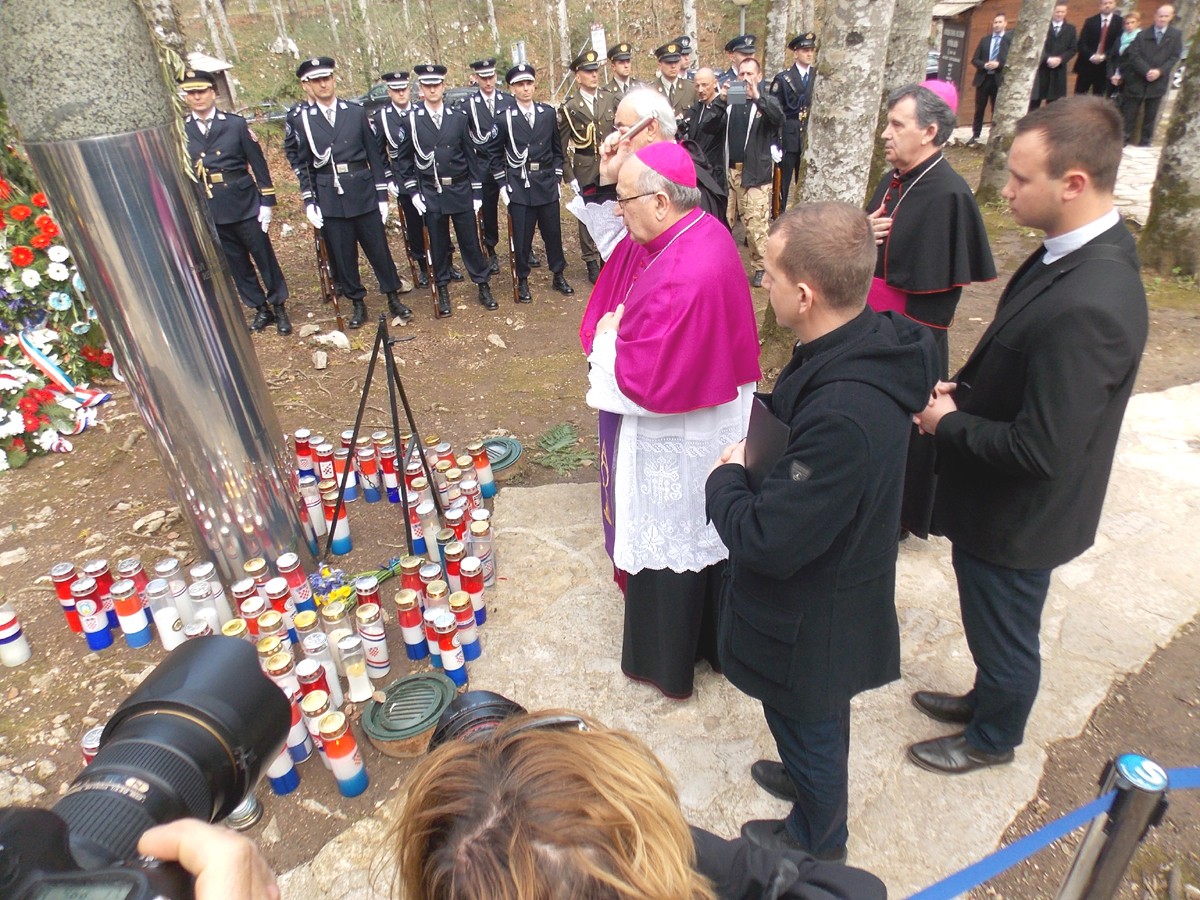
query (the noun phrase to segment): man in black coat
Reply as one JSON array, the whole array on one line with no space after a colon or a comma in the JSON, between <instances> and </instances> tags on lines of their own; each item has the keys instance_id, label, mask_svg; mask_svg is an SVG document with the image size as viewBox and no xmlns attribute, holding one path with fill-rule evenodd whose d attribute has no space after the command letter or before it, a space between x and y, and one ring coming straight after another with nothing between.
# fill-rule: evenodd
<instances>
[{"instance_id":1,"label":"man in black coat","mask_svg":"<svg viewBox=\"0 0 1200 900\"><path fill-rule=\"evenodd\" d=\"M1171 24L1176 10L1170 5L1163 5L1156 10L1153 26L1140 31L1129 46L1127 53L1121 104L1126 142L1148 147L1152 139L1161 102L1169 88L1172 70L1183 55L1181 31ZM1136 130L1140 113L1141 119L1140 133Z\"/></svg>"},{"instance_id":2,"label":"man in black coat","mask_svg":"<svg viewBox=\"0 0 1200 900\"><path fill-rule=\"evenodd\" d=\"M312 226L323 231L342 292L354 304L348 327L360 328L366 320L365 291L360 277L358 251L360 245L369 260L392 315L404 319L411 318L411 310L399 301L398 292L412 287L403 285L388 247L384 227L389 211L386 165L366 110L359 104L336 97L335 61L327 56L302 61L297 70L297 77L309 83L313 99L295 118L297 173L306 214Z\"/></svg>"},{"instance_id":3,"label":"man in black coat","mask_svg":"<svg viewBox=\"0 0 1200 900\"><path fill-rule=\"evenodd\" d=\"M1122 33L1124 21L1121 14L1114 12L1117 0L1100 0L1098 13L1085 20L1079 34L1078 53L1073 69L1077 76L1074 89L1075 94L1090 93L1106 97L1112 93L1107 72L1107 58Z\"/></svg>"},{"instance_id":4,"label":"man in black coat","mask_svg":"<svg viewBox=\"0 0 1200 900\"><path fill-rule=\"evenodd\" d=\"M542 233L554 289L565 295L575 294L564 274L566 262L563 248L559 199L564 158L555 110L547 104L535 103L536 69L523 62L507 71L506 81L513 93L513 102L499 116L496 123L497 133L491 145L491 181L498 186L499 196L508 209L513 237L517 279L517 302L528 303L533 300L528 283L534 228Z\"/></svg>"},{"instance_id":5,"label":"man in black coat","mask_svg":"<svg viewBox=\"0 0 1200 900\"><path fill-rule=\"evenodd\" d=\"M699 97L688 112L689 124L687 138L693 141L701 150L721 188L727 191L724 158L724 146L725 116L723 110L714 105L719 93L717 74L710 68L701 68L695 73L694 82ZM724 220L726 211L723 207L717 215Z\"/></svg>"},{"instance_id":6,"label":"man in black coat","mask_svg":"<svg viewBox=\"0 0 1200 900\"><path fill-rule=\"evenodd\" d=\"M729 552L718 639L719 660L728 680L761 703L783 763L756 761L750 774L769 793L794 802L788 819L746 822L742 835L762 847L804 850L825 861L846 858L850 700L855 695L899 678L899 632L894 601L899 509L912 412L922 409L937 378L937 353L928 330L900 316L877 314L864 305L877 258L872 227L865 213L845 203L802 204L774 221L767 245L765 284L779 324L795 333L798 345L770 395L752 412L748 440L727 448L708 478L706 511ZM785 449L772 455L759 434L779 431Z\"/></svg>"},{"instance_id":7,"label":"man in black coat","mask_svg":"<svg viewBox=\"0 0 1200 900\"><path fill-rule=\"evenodd\" d=\"M388 189L401 211L408 248L416 265L415 277L417 286L428 287L429 279L423 223L413 204L410 193L399 184L396 172L399 149L405 138L408 115L412 107L409 71L395 71L382 74L379 79L386 85L391 102L380 107L375 114L375 129L382 151L388 160L389 176Z\"/></svg>"},{"instance_id":8,"label":"man in black coat","mask_svg":"<svg viewBox=\"0 0 1200 900\"><path fill-rule=\"evenodd\" d=\"M219 111L215 107L215 81L210 73L188 69L179 84L191 112L184 125L188 151L197 180L202 187L226 259L242 302L256 311L249 330L259 332L273 321L280 336L293 331L284 306L289 290L267 233L276 201L274 188L264 153L244 117Z\"/></svg>"},{"instance_id":9,"label":"man in black coat","mask_svg":"<svg viewBox=\"0 0 1200 900\"><path fill-rule=\"evenodd\" d=\"M479 242L476 217L483 205L483 181L487 173L487 149L478 147L471 135L468 112L447 106L443 101L446 66L426 63L414 66L413 71L422 87L424 104L410 111L407 121L406 138L397 155L399 177L427 225L437 296L436 316L447 317L452 314L448 286L452 278L450 228L453 223L459 249L471 280L478 286L478 301L487 310L499 308L489 287L490 269Z\"/></svg>"},{"instance_id":10,"label":"man in black coat","mask_svg":"<svg viewBox=\"0 0 1200 900\"><path fill-rule=\"evenodd\" d=\"M927 716L965 729L909 747L909 758L924 769L955 774L1012 761L1037 694L1040 676L1039 623L1053 569L1077 556L1093 544L1122 420L1147 336L1148 314L1134 241L1114 208L1113 191L1122 152L1121 118L1108 99L1077 95L1036 110L1018 121L1008 163L1010 178L1003 191L1018 225L1045 231L1046 241L1014 274L985 333L953 382L940 382L917 424L935 437L940 467L933 526L951 540L965 636L976 666L974 686L965 696L918 690L912 701Z\"/></svg>"},{"instance_id":11,"label":"man in black coat","mask_svg":"<svg viewBox=\"0 0 1200 900\"><path fill-rule=\"evenodd\" d=\"M464 105L469 120L471 136L479 153L487 159L489 148L495 137L495 126L500 115L513 101L512 95L497 89L496 59L488 58L470 63L472 78L477 90ZM499 242L498 212L499 204L499 187L493 179L485 178L483 184L483 203L481 211L483 250L488 259L490 274L498 274L499 262L495 250Z\"/></svg>"},{"instance_id":12,"label":"man in black coat","mask_svg":"<svg viewBox=\"0 0 1200 900\"><path fill-rule=\"evenodd\" d=\"M975 104L971 138L967 145L977 144L981 135L987 104L991 102L993 117L995 112L995 103L999 88L1003 80L1012 38L1006 30L1006 16L999 12L993 19L991 32L980 39L971 61L976 70L972 83L975 88Z\"/></svg>"},{"instance_id":13,"label":"man in black coat","mask_svg":"<svg viewBox=\"0 0 1200 900\"><path fill-rule=\"evenodd\" d=\"M1067 73L1066 62L1076 54L1077 41L1075 27L1065 21L1069 6L1065 2L1056 4L1052 13L1052 17L1043 45L1030 102L1030 109L1035 109L1044 102L1050 103L1067 95Z\"/></svg>"},{"instance_id":14,"label":"man in black coat","mask_svg":"<svg viewBox=\"0 0 1200 900\"><path fill-rule=\"evenodd\" d=\"M794 54L794 65L776 75L769 90L781 103L783 111L781 178L779 196L779 211L786 210L791 183L798 180L808 116L817 74L815 66L816 36L812 31L794 37L787 46Z\"/></svg>"}]
</instances>

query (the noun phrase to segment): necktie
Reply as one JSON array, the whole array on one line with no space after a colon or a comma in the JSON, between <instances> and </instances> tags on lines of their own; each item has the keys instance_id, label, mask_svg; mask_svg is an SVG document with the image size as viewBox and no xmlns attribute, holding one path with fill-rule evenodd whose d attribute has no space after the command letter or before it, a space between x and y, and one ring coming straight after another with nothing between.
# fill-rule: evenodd
<instances>
[{"instance_id":1,"label":"necktie","mask_svg":"<svg viewBox=\"0 0 1200 900\"><path fill-rule=\"evenodd\" d=\"M442 114L440 111L435 113L431 113L435 127L436 128L440 129L442 122Z\"/></svg>"},{"instance_id":2,"label":"necktie","mask_svg":"<svg viewBox=\"0 0 1200 900\"><path fill-rule=\"evenodd\" d=\"M1105 44L1106 36L1109 25L1109 20L1106 18L1102 18L1102 26L1099 39L1098 50L1099 52L1103 52L1105 48Z\"/></svg>"},{"instance_id":3,"label":"necktie","mask_svg":"<svg viewBox=\"0 0 1200 900\"><path fill-rule=\"evenodd\" d=\"M485 101L490 115L494 116L494 99L488 97Z\"/></svg>"},{"instance_id":4,"label":"necktie","mask_svg":"<svg viewBox=\"0 0 1200 900\"><path fill-rule=\"evenodd\" d=\"M989 60L993 61L998 58L999 39L1000 40L999 36L993 35Z\"/></svg>"},{"instance_id":5,"label":"necktie","mask_svg":"<svg viewBox=\"0 0 1200 900\"><path fill-rule=\"evenodd\" d=\"M1156 44L1161 43L1162 33L1160 30L1156 29L1155 32L1155 40Z\"/></svg>"},{"instance_id":6,"label":"necktie","mask_svg":"<svg viewBox=\"0 0 1200 900\"><path fill-rule=\"evenodd\" d=\"M207 136L209 132L211 123L210 120L196 120L202 135Z\"/></svg>"},{"instance_id":7,"label":"necktie","mask_svg":"<svg viewBox=\"0 0 1200 900\"><path fill-rule=\"evenodd\" d=\"M335 111L333 107L331 107L325 110L325 115L330 125L333 126L335 122Z\"/></svg>"},{"instance_id":8,"label":"necktie","mask_svg":"<svg viewBox=\"0 0 1200 900\"><path fill-rule=\"evenodd\" d=\"M532 108L525 113L525 117L529 123L530 127L533 127L535 118L535 112Z\"/></svg>"},{"instance_id":9,"label":"necktie","mask_svg":"<svg viewBox=\"0 0 1200 900\"><path fill-rule=\"evenodd\" d=\"M1059 34L1060 30L1060 26L1059 25L1055 25L1053 29L1055 37Z\"/></svg>"}]
</instances>

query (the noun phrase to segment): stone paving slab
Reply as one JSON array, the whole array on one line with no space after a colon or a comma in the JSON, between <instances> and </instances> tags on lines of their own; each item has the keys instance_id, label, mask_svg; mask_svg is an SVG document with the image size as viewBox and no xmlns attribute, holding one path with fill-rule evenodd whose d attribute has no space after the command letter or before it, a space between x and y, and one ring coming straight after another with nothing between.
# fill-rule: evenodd
<instances>
[{"instance_id":1,"label":"stone paving slab","mask_svg":"<svg viewBox=\"0 0 1200 900\"><path fill-rule=\"evenodd\" d=\"M897 596L903 640L903 680L854 700L851 764L850 861L883 877L894 897L904 896L990 853L1014 815L1034 797L1050 743L1078 734L1115 679L1138 668L1200 611L1192 538L1200 524L1200 383L1133 398L1127 414L1098 541L1089 552L1056 572L1045 614L1043 689L1014 765L950 779L920 770L904 761L905 745L950 730L921 716L908 701L913 689L966 689L973 671L959 622L947 541L908 541L900 553ZM786 815L787 806L758 790L747 775L750 763L775 751L759 707L702 664L695 696L686 702L671 701L620 674L621 602L603 549L595 484L502 489L496 505L502 585L493 593L484 656L471 667L472 686L503 692L532 710L553 706L576 708L641 736L673 771L688 820L730 837L743 820ZM366 872L387 815L387 806L329 843L313 862L281 876L284 900L383 896L369 888ZM1150 746L1125 748L1154 755Z\"/></svg>"}]
</instances>

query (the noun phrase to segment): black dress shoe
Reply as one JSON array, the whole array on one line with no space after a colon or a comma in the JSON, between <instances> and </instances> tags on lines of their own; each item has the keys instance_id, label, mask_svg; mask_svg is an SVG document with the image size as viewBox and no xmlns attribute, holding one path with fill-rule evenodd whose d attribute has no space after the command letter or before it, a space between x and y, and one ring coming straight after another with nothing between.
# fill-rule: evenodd
<instances>
[{"instance_id":1,"label":"black dress shoe","mask_svg":"<svg viewBox=\"0 0 1200 900\"><path fill-rule=\"evenodd\" d=\"M786 820L752 820L744 824L741 829L741 835L751 843L764 849L793 851L808 854L821 861L842 864L846 863L847 853L845 846L815 853L791 837L786 828Z\"/></svg>"},{"instance_id":2,"label":"black dress shoe","mask_svg":"<svg viewBox=\"0 0 1200 900\"><path fill-rule=\"evenodd\" d=\"M275 321L275 315L272 307L268 304L264 304L256 308L255 315L249 327L250 333L257 333L263 331L267 326Z\"/></svg>"},{"instance_id":3,"label":"black dress shoe","mask_svg":"<svg viewBox=\"0 0 1200 900\"><path fill-rule=\"evenodd\" d=\"M464 276L461 270L460 270L455 266L451 264L450 271L450 278L455 282L464 280Z\"/></svg>"},{"instance_id":4,"label":"black dress shoe","mask_svg":"<svg viewBox=\"0 0 1200 900\"><path fill-rule=\"evenodd\" d=\"M367 317L367 312L364 300L352 300L352 313L351 318L348 324L349 328L354 329L361 328Z\"/></svg>"},{"instance_id":5,"label":"black dress shoe","mask_svg":"<svg viewBox=\"0 0 1200 900\"><path fill-rule=\"evenodd\" d=\"M277 333L282 336L290 335L293 330L287 313L282 303L274 306L273 312L274 316Z\"/></svg>"},{"instance_id":6,"label":"black dress shoe","mask_svg":"<svg viewBox=\"0 0 1200 900\"><path fill-rule=\"evenodd\" d=\"M912 744L907 751L908 758L916 765L930 771L947 774L962 774L989 767L1011 763L1014 758L1013 750L997 753L988 753L973 747L966 740L964 732Z\"/></svg>"},{"instance_id":7,"label":"black dress shoe","mask_svg":"<svg viewBox=\"0 0 1200 900\"><path fill-rule=\"evenodd\" d=\"M527 279L518 279L517 303L532 303L532 297Z\"/></svg>"},{"instance_id":8,"label":"black dress shoe","mask_svg":"<svg viewBox=\"0 0 1200 900\"><path fill-rule=\"evenodd\" d=\"M429 283L429 274L427 264L422 260L418 262L418 269L416 277L416 285L420 287L428 287Z\"/></svg>"},{"instance_id":9,"label":"black dress shoe","mask_svg":"<svg viewBox=\"0 0 1200 900\"><path fill-rule=\"evenodd\" d=\"M531 250L528 259L528 264L532 267L540 267L542 263L541 259L537 256L535 252Z\"/></svg>"},{"instance_id":10,"label":"black dress shoe","mask_svg":"<svg viewBox=\"0 0 1200 900\"><path fill-rule=\"evenodd\" d=\"M478 285L478 301L484 308L490 311L498 309L498 303L493 296L490 290L490 286L485 282Z\"/></svg>"},{"instance_id":11,"label":"black dress shoe","mask_svg":"<svg viewBox=\"0 0 1200 900\"><path fill-rule=\"evenodd\" d=\"M400 301L396 293L392 292L387 295L388 309L391 316L400 318L403 322L412 318L412 310Z\"/></svg>"},{"instance_id":12,"label":"black dress shoe","mask_svg":"<svg viewBox=\"0 0 1200 900\"><path fill-rule=\"evenodd\" d=\"M587 276L590 283L595 284L599 276L600 270L600 262L593 260L586 262L586 266Z\"/></svg>"},{"instance_id":13,"label":"black dress shoe","mask_svg":"<svg viewBox=\"0 0 1200 900\"><path fill-rule=\"evenodd\" d=\"M761 288L765 272L763 269L759 269L754 272L752 279L752 286L756 288Z\"/></svg>"},{"instance_id":14,"label":"black dress shoe","mask_svg":"<svg viewBox=\"0 0 1200 900\"><path fill-rule=\"evenodd\" d=\"M768 793L777 798L793 803L798 802L798 796L793 782L782 763L768 760L759 760L752 764L750 771L753 781Z\"/></svg>"},{"instance_id":15,"label":"black dress shoe","mask_svg":"<svg viewBox=\"0 0 1200 900\"><path fill-rule=\"evenodd\" d=\"M562 273L555 273L552 282L552 287L563 295L574 295L574 290L567 281Z\"/></svg>"},{"instance_id":16,"label":"black dress shoe","mask_svg":"<svg viewBox=\"0 0 1200 900\"><path fill-rule=\"evenodd\" d=\"M488 270L490 274L494 275L499 273L500 269L498 258L494 252L489 255L489 266Z\"/></svg>"},{"instance_id":17,"label":"black dress shoe","mask_svg":"<svg viewBox=\"0 0 1200 900\"><path fill-rule=\"evenodd\" d=\"M436 318L450 317L452 313L448 289L446 285L438 285L436 288L437 299L436 306Z\"/></svg>"},{"instance_id":18,"label":"black dress shoe","mask_svg":"<svg viewBox=\"0 0 1200 900\"><path fill-rule=\"evenodd\" d=\"M968 701L967 697L940 692L926 691L916 691L911 698L913 705L924 714L938 721L954 724L969 724L973 716L973 705Z\"/></svg>"}]
</instances>

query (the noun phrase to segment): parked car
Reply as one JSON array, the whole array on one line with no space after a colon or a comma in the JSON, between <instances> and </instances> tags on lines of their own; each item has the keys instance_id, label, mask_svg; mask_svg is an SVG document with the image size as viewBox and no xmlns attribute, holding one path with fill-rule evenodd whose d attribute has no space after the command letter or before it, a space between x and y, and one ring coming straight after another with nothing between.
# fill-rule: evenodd
<instances>
[{"instance_id":1,"label":"parked car","mask_svg":"<svg viewBox=\"0 0 1200 900\"><path fill-rule=\"evenodd\" d=\"M265 100L260 103L237 109L236 113L254 122L276 122L283 121L286 117L289 106L273 100Z\"/></svg>"},{"instance_id":2,"label":"parked car","mask_svg":"<svg viewBox=\"0 0 1200 900\"><path fill-rule=\"evenodd\" d=\"M930 79L937 78L939 73L940 51L931 49L927 52L926 69L926 80Z\"/></svg>"}]
</instances>

